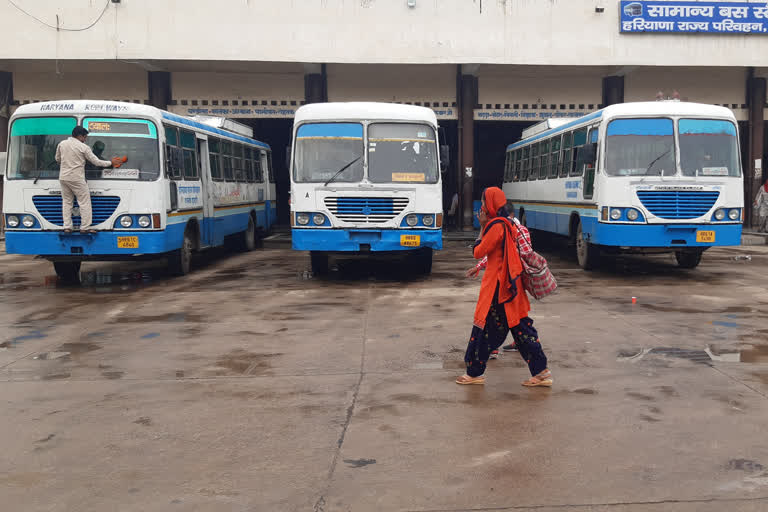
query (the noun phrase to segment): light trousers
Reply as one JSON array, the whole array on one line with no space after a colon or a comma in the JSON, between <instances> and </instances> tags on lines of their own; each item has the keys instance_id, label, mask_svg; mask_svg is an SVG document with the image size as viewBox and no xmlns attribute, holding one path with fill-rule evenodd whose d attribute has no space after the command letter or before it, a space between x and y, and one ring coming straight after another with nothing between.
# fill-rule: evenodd
<instances>
[{"instance_id":1,"label":"light trousers","mask_svg":"<svg viewBox=\"0 0 768 512\"><path fill-rule=\"evenodd\" d=\"M65 229L73 229L72 214L73 200L76 196L80 212L81 223L80 230L86 230L91 227L92 219L92 209L90 193L87 183L84 179L75 181L60 181L62 197L62 207L63 225Z\"/></svg>"}]
</instances>

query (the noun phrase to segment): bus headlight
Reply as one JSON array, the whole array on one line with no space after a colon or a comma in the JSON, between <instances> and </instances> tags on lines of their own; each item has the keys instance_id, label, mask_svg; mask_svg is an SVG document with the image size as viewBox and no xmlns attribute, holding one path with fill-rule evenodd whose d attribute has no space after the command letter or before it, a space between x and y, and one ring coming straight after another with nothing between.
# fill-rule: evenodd
<instances>
[{"instance_id":1,"label":"bus headlight","mask_svg":"<svg viewBox=\"0 0 768 512\"><path fill-rule=\"evenodd\" d=\"M422 221L425 226L430 227L434 225L434 216L432 215L424 215L422 219Z\"/></svg>"},{"instance_id":2,"label":"bus headlight","mask_svg":"<svg viewBox=\"0 0 768 512\"><path fill-rule=\"evenodd\" d=\"M309 224L310 220L310 218L308 214L304 213L300 213L296 215L296 220L299 225L305 225Z\"/></svg>"},{"instance_id":3,"label":"bus headlight","mask_svg":"<svg viewBox=\"0 0 768 512\"><path fill-rule=\"evenodd\" d=\"M621 218L622 212L620 209L611 209L610 216L612 220L618 220Z\"/></svg>"},{"instance_id":4,"label":"bus headlight","mask_svg":"<svg viewBox=\"0 0 768 512\"><path fill-rule=\"evenodd\" d=\"M731 209L728 214L729 219L733 221L739 220L740 216L740 211L737 209Z\"/></svg>"},{"instance_id":5,"label":"bus headlight","mask_svg":"<svg viewBox=\"0 0 768 512\"><path fill-rule=\"evenodd\" d=\"M725 210L721 209L719 209L715 212L714 216L716 220L721 221L725 218L726 214Z\"/></svg>"},{"instance_id":6,"label":"bus headlight","mask_svg":"<svg viewBox=\"0 0 768 512\"><path fill-rule=\"evenodd\" d=\"M406 217L406 222L409 226L413 227L417 225L418 223L418 216L414 214L411 214Z\"/></svg>"},{"instance_id":7,"label":"bus headlight","mask_svg":"<svg viewBox=\"0 0 768 512\"><path fill-rule=\"evenodd\" d=\"M130 228L133 224L133 220L130 215L125 215L120 218L120 225L124 228Z\"/></svg>"},{"instance_id":8,"label":"bus headlight","mask_svg":"<svg viewBox=\"0 0 768 512\"><path fill-rule=\"evenodd\" d=\"M142 228L146 228L150 226L151 225L151 221L149 216L143 215L138 218L138 225Z\"/></svg>"},{"instance_id":9,"label":"bus headlight","mask_svg":"<svg viewBox=\"0 0 768 512\"><path fill-rule=\"evenodd\" d=\"M639 215L638 211L634 209L631 208L627 210L627 218L631 221L635 221L638 219Z\"/></svg>"},{"instance_id":10,"label":"bus headlight","mask_svg":"<svg viewBox=\"0 0 768 512\"><path fill-rule=\"evenodd\" d=\"M19 220L18 216L13 215L9 215L7 218L7 223L9 227L14 228L18 227L19 225Z\"/></svg>"},{"instance_id":11,"label":"bus headlight","mask_svg":"<svg viewBox=\"0 0 768 512\"><path fill-rule=\"evenodd\" d=\"M315 225L320 226L324 224L325 222L325 216L319 213L317 213L313 215L312 220Z\"/></svg>"},{"instance_id":12,"label":"bus headlight","mask_svg":"<svg viewBox=\"0 0 768 512\"><path fill-rule=\"evenodd\" d=\"M22 219L22 225L27 228L32 228L35 224L35 219L30 215L25 215Z\"/></svg>"}]
</instances>

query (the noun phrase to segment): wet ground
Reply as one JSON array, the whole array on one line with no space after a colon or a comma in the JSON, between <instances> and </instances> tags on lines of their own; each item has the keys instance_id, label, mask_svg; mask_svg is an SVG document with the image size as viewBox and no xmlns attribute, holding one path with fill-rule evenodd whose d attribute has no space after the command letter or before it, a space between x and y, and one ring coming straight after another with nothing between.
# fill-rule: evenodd
<instances>
[{"instance_id":1,"label":"wet ground","mask_svg":"<svg viewBox=\"0 0 768 512\"><path fill-rule=\"evenodd\" d=\"M277 242L249 254L214 253L197 259L192 275L171 279L154 263L84 264L81 286L58 284L48 262L0 254L0 498L4 510L87 511L345 511L394 510L427 511L491 510L704 511L768 509L768 246L711 250L696 271L679 271L671 256L621 258L599 272L583 273L557 244L543 247L561 286L559 294L534 305L533 313L556 379L553 390L521 388L527 370L514 352L491 363L486 387L456 386L479 283L461 277L471 262L465 243L454 242L436 258L433 274L428 279L408 274L402 263L341 262L327 279L312 277L307 256Z\"/></svg>"}]
</instances>

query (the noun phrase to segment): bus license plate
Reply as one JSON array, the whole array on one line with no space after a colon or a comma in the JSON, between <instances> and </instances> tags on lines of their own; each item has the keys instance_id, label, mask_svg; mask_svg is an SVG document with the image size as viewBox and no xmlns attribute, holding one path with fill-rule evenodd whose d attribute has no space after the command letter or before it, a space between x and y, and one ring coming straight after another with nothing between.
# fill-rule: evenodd
<instances>
[{"instance_id":1,"label":"bus license plate","mask_svg":"<svg viewBox=\"0 0 768 512\"><path fill-rule=\"evenodd\" d=\"M120 249L138 249L139 245L138 236L128 236L126 237L117 237L117 247Z\"/></svg>"},{"instance_id":2,"label":"bus license plate","mask_svg":"<svg viewBox=\"0 0 768 512\"><path fill-rule=\"evenodd\" d=\"M696 236L696 241L699 243L715 243L715 231L697 231Z\"/></svg>"},{"instance_id":3,"label":"bus license plate","mask_svg":"<svg viewBox=\"0 0 768 512\"><path fill-rule=\"evenodd\" d=\"M420 247L420 235L401 235L400 242L401 246L408 247Z\"/></svg>"}]
</instances>

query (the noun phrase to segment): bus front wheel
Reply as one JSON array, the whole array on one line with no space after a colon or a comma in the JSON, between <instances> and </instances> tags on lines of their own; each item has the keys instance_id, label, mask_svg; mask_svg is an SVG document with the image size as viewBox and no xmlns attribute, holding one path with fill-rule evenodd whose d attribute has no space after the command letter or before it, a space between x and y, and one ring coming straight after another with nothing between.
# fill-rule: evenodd
<instances>
[{"instance_id":1,"label":"bus front wheel","mask_svg":"<svg viewBox=\"0 0 768 512\"><path fill-rule=\"evenodd\" d=\"M171 253L168 258L168 265L170 273L176 276L182 276L190 273L193 248L193 243L188 231L185 232L181 248Z\"/></svg>"},{"instance_id":2,"label":"bus front wheel","mask_svg":"<svg viewBox=\"0 0 768 512\"><path fill-rule=\"evenodd\" d=\"M417 251L412 256L413 266L415 271L420 274L428 275L432 272L433 252L432 248L424 248Z\"/></svg>"},{"instance_id":3,"label":"bus front wheel","mask_svg":"<svg viewBox=\"0 0 768 512\"><path fill-rule=\"evenodd\" d=\"M328 254L319 252L311 252L310 255L311 263L311 267L313 274L318 275L324 275L328 273L329 269L329 258Z\"/></svg>"},{"instance_id":4,"label":"bus front wheel","mask_svg":"<svg viewBox=\"0 0 768 512\"><path fill-rule=\"evenodd\" d=\"M75 282L79 280L79 274L81 266L81 262L78 261L74 262L53 262L54 269L59 279L66 282Z\"/></svg>"},{"instance_id":5,"label":"bus front wheel","mask_svg":"<svg viewBox=\"0 0 768 512\"><path fill-rule=\"evenodd\" d=\"M675 256L679 266L686 269L692 269L696 267L700 264L702 256L702 251L676 251Z\"/></svg>"},{"instance_id":6,"label":"bus front wheel","mask_svg":"<svg viewBox=\"0 0 768 512\"><path fill-rule=\"evenodd\" d=\"M583 231L581 222L579 219L576 231L576 253L578 262L580 267L585 270L589 270L594 268L597 266L600 255L599 248L585 239L583 235Z\"/></svg>"},{"instance_id":7,"label":"bus front wheel","mask_svg":"<svg viewBox=\"0 0 768 512\"><path fill-rule=\"evenodd\" d=\"M247 229L240 234L239 245L242 251L247 252L253 251L256 247L257 244L256 239L256 233L255 224L253 220L253 217L249 217Z\"/></svg>"}]
</instances>

